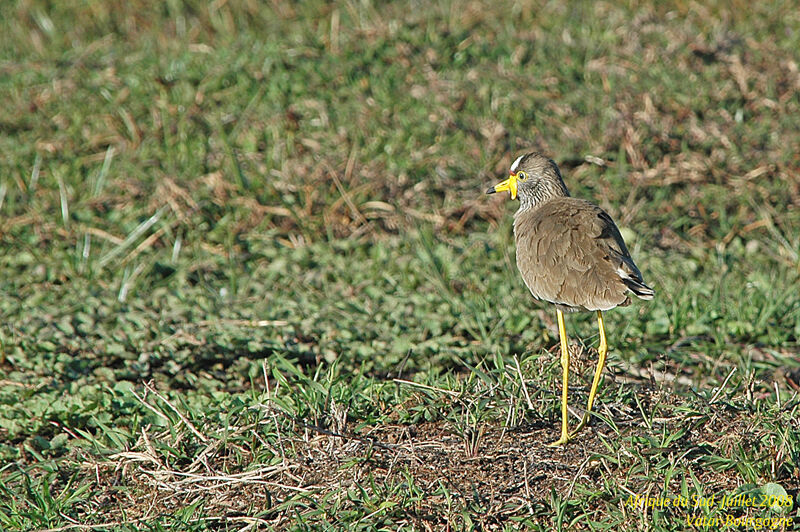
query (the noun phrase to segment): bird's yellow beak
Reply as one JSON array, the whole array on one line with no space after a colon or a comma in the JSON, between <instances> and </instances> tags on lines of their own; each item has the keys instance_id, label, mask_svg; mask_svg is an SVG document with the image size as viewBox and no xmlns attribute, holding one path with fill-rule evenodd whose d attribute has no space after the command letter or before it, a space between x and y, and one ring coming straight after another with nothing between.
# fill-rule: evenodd
<instances>
[{"instance_id":1,"label":"bird's yellow beak","mask_svg":"<svg viewBox=\"0 0 800 532\"><path fill-rule=\"evenodd\" d=\"M492 194L496 192L500 192L508 190L511 195L511 200L516 199L517 193L517 174L511 173L508 179L492 187L485 192L488 194Z\"/></svg>"}]
</instances>

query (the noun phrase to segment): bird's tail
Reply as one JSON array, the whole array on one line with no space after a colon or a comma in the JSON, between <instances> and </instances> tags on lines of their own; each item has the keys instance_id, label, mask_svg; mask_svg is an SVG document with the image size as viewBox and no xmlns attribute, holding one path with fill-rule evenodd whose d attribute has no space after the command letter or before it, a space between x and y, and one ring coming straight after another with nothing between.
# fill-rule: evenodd
<instances>
[{"instance_id":1,"label":"bird's tail","mask_svg":"<svg viewBox=\"0 0 800 532\"><path fill-rule=\"evenodd\" d=\"M638 297L644 300L652 300L655 294L653 289L646 285L643 281L628 277L622 279L623 283Z\"/></svg>"}]
</instances>

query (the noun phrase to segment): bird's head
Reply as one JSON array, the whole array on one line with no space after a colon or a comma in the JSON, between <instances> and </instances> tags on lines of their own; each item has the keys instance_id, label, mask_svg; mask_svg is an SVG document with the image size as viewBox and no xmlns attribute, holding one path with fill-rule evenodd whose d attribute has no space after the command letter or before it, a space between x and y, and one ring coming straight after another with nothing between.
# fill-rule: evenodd
<instances>
[{"instance_id":1,"label":"bird's head","mask_svg":"<svg viewBox=\"0 0 800 532\"><path fill-rule=\"evenodd\" d=\"M547 157L537 152L533 152L518 157L511 165L508 179L488 189L485 193L492 194L496 192L509 191L512 199L519 197L520 201L523 205L537 203L544 199L555 196L565 196L569 195L556 163Z\"/></svg>"}]
</instances>

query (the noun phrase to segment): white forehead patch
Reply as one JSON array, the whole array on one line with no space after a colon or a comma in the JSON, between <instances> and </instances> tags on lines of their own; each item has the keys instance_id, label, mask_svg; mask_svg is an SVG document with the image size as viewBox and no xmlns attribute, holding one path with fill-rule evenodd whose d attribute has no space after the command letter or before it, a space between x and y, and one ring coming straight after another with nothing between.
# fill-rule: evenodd
<instances>
[{"instance_id":1,"label":"white forehead patch","mask_svg":"<svg viewBox=\"0 0 800 532\"><path fill-rule=\"evenodd\" d=\"M518 157L513 163L510 168L510 172L512 173L516 172L516 170L521 160L524 156L523 154L522 156Z\"/></svg>"}]
</instances>

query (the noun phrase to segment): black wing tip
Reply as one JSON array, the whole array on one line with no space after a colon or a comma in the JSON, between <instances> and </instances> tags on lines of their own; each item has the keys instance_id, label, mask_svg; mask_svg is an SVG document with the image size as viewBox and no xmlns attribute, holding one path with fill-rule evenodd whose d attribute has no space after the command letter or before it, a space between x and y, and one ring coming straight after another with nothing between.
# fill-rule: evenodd
<instances>
[{"instance_id":1,"label":"black wing tip","mask_svg":"<svg viewBox=\"0 0 800 532\"><path fill-rule=\"evenodd\" d=\"M654 298L655 292L654 290L642 282L634 279L628 279L622 278L623 282L635 295L641 299L646 300L651 300Z\"/></svg>"}]
</instances>

